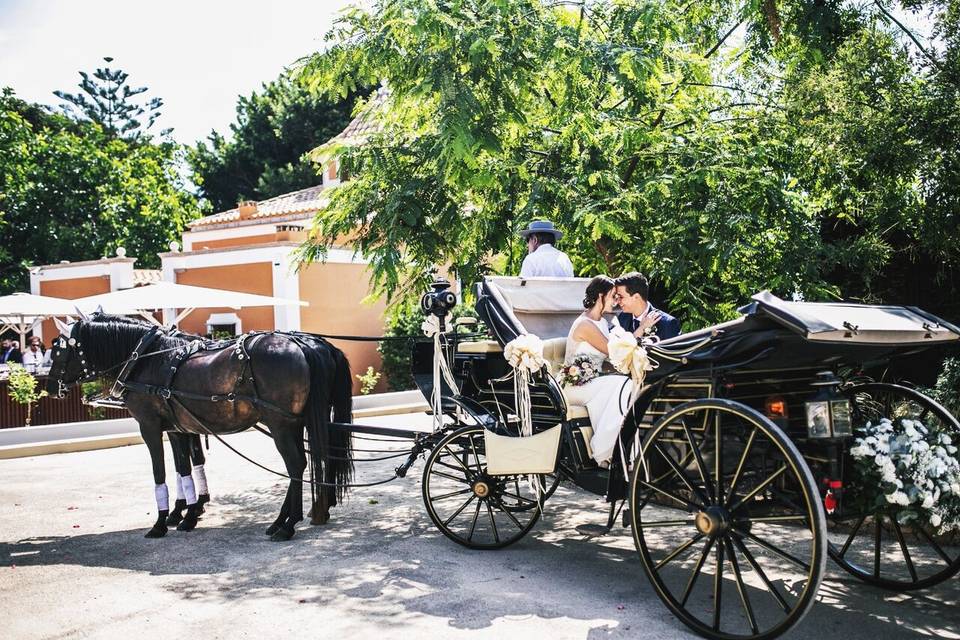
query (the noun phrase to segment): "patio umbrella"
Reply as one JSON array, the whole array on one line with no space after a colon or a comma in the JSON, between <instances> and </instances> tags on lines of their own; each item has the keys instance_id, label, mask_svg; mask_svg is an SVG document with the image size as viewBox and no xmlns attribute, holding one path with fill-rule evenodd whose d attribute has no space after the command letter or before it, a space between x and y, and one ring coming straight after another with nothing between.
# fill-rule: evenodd
<instances>
[{"instance_id":1,"label":"patio umbrella","mask_svg":"<svg viewBox=\"0 0 960 640\"><path fill-rule=\"evenodd\" d=\"M247 307L278 306L294 305L307 306L308 302L269 296L166 282L159 282L143 286L91 296L73 301L83 312L90 312L99 308L108 314L131 315L139 314L156 323L155 318L148 312L161 309L181 309L172 323L178 324L196 308L224 308L239 309Z\"/></svg>"},{"instance_id":2,"label":"patio umbrella","mask_svg":"<svg viewBox=\"0 0 960 640\"><path fill-rule=\"evenodd\" d=\"M0 332L10 329L18 333L20 341L21 350L25 349L26 334L33 330L43 320L50 317L77 315L74 301L25 293L15 293L10 295L0 297Z\"/></svg>"}]
</instances>

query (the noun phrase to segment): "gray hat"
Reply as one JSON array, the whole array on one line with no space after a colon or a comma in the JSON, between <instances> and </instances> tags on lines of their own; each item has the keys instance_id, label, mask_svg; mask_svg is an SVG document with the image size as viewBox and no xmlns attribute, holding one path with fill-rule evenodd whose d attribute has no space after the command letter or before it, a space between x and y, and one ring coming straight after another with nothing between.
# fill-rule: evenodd
<instances>
[{"instance_id":1,"label":"gray hat","mask_svg":"<svg viewBox=\"0 0 960 640\"><path fill-rule=\"evenodd\" d=\"M562 237L563 233L554 227L554 225L551 221L545 220L535 220L530 222L528 228L520 231L519 235L526 239L532 234L537 233L548 233L554 235L555 241L559 241Z\"/></svg>"}]
</instances>

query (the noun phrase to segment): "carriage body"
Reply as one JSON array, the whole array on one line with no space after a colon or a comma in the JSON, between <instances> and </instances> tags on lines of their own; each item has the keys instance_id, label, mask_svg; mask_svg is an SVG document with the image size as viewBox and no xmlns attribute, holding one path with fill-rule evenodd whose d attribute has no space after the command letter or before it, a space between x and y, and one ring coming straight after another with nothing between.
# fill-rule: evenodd
<instances>
[{"instance_id":1,"label":"carriage body","mask_svg":"<svg viewBox=\"0 0 960 640\"><path fill-rule=\"evenodd\" d=\"M525 332L544 338L548 366L533 378L529 391L535 434L561 425L562 433L556 468L541 481L548 498L560 478L608 499L612 525L617 504L624 505L624 523L630 523L644 568L665 604L690 627L708 637L775 637L798 623L813 602L828 555L858 579L901 591L934 585L960 571L960 546L920 525L899 522L896 509L877 511L862 500L853 477L850 453L854 428L882 417L936 418L940 429L960 435L957 419L917 391L897 385L864 381L867 375L960 340L960 329L916 308L784 302L765 292L754 297L739 319L652 345L647 352L659 366L650 373L621 430L621 444L609 469L600 469L590 457L590 420L584 407L568 406L554 377L571 323L582 311L579 302L587 280L489 277L477 286L477 312L496 340L453 345L451 360L458 384L457 407L466 405L485 431L517 436L517 397L501 347ZM502 546L521 538L533 526L516 515L540 510L518 500L522 483L512 479L517 502L500 502L518 529L510 539L474 545L443 525L444 534L467 546ZM834 399L826 428L811 417L811 402ZM421 389L428 387L427 350L413 360ZM425 482L424 499L439 526L452 516L434 512ZM479 521L471 503L466 512L471 538ZM782 584L794 584L792 595L784 592ZM469 439L474 452L483 444Z\"/></svg>"}]
</instances>

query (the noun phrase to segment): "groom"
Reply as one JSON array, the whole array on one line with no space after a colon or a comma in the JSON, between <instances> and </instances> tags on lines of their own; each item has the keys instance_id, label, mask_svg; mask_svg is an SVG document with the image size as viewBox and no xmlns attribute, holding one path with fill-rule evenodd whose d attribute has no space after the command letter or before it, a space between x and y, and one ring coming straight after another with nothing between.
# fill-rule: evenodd
<instances>
[{"instance_id":1,"label":"groom","mask_svg":"<svg viewBox=\"0 0 960 640\"><path fill-rule=\"evenodd\" d=\"M638 337L656 335L661 341L680 335L680 325L677 319L667 313L654 308L648 300L649 285L646 277L639 272L630 272L616 278L614 299L618 302L622 312L618 314L617 321L624 329L632 332Z\"/></svg>"}]
</instances>

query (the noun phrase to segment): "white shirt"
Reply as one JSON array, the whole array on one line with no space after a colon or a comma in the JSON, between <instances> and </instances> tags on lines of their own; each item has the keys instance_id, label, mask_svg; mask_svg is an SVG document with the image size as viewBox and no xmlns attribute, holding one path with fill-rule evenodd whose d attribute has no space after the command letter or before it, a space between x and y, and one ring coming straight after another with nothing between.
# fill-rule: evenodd
<instances>
[{"instance_id":1,"label":"white shirt","mask_svg":"<svg viewBox=\"0 0 960 640\"><path fill-rule=\"evenodd\" d=\"M525 257L520 272L520 277L573 277L573 269L571 261L565 253L548 244L542 244L536 250Z\"/></svg>"},{"instance_id":2,"label":"white shirt","mask_svg":"<svg viewBox=\"0 0 960 640\"><path fill-rule=\"evenodd\" d=\"M35 352L28 348L22 354L22 365L29 370L32 369L34 371L42 365L44 361L44 355L39 349Z\"/></svg>"}]
</instances>

